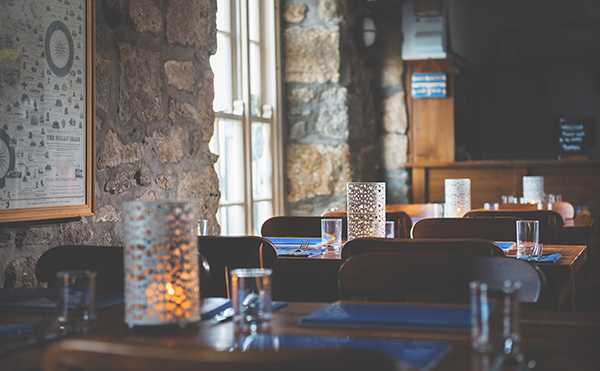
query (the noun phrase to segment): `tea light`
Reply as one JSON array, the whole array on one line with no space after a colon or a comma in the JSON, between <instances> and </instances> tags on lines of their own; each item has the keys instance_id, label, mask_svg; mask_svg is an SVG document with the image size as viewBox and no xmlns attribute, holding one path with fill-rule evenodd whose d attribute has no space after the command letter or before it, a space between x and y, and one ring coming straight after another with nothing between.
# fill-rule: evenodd
<instances>
[{"instance_id":1,"label":"tea light","mask_svg":"<svg viewBox=\"0 0 600 371\"><path fill-rule=\"evenodd\" d=\"M360 237L385 237L386 207L385 194L385 182L351 182L347 184L347 211L348 233L348 241Z\"/></svg>"},{"instance_id":2,"label":"tea light","mask_svg":"<svg viewBox=\"0 0 600 371\"><path fill-rule=\"evenodd\" d=\"M124 237L125 247L124 251L125 277L125 321L130 328L137 326L171 325L176 324L181 326L200 320L200 303L197 237L193 227L197 221L194 201L161 201L151 202L131 201L124 204Z\"/></svg>"},{"instance_id":3,"label":"tea light","mask_svg":"<svg viewBox=\"0 0 600 371\"><path fill-rule=\"evenodd\" d=\"M471 209L471 184L470 179L445 179L445 196L444 217L461 217Z\"/></svg>"},{"instance_id":4,"label":"tea light","mask_svg":"<svg viewBox=\"0 0 600 371\"><path fill-rule=\"evenodd\" d=\"M544 176L523 176L523 203L539 203L544 201Z\"/></svg>"}]
</instances>

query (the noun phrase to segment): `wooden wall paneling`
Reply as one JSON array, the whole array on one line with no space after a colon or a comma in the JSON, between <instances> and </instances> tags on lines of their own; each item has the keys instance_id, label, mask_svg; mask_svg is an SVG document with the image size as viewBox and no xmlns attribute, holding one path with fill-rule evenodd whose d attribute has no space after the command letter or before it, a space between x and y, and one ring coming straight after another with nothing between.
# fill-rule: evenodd
<instances>
[{"instance_id":1,"label":"wooden wall paneling","mask_svg":"<svg viewBox=\"0 0 600 371\"><path fill-rule=\"evenodd\" d=\"M427 190L427 174L425 168L412 168L412 203L426 203L427 201L426 188Z\"/></svg>"},{"instance_id":2,"label":"wooden wall paneling","mask_svg":"<svg viewBox=\"0 0 600 371\"><path fill-rule=\"evenodd\" d=\"M405 79L407 105L409 117L409 128L408 132L409 142L409 161L413 163L423 162L446 163L455 161L454 100L453 82L454 74L454 62L452 58L446 59L433 60L447 76L447 96L443 98L419 98L413 99L411 95L411 79L412 73L417 71L423 60L406 61L406 70ZM421 72L433 72L433 67L429 61Z\"/></svg>"}]
</instances>

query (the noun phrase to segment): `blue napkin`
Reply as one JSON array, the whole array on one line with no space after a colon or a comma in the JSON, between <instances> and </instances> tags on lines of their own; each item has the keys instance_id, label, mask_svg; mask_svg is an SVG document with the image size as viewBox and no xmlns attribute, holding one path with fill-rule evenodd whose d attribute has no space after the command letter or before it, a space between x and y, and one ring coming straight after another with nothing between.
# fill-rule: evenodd
<instances>
[{"instance_id":1,"label":"blue napkin","mask_svg":"<svg viewBox=\"0 0 600 371\"><path fill-rule=\"evenodd\" d=\"M323 253L327 251L327 249L319 249L311 250L299 251L298 252L296 247L278 247L276 248L278 256L288 256L307 257L311 257L322 254Z\"/></svg>"},{"instance_id":2,"label":"blue napkin","mask_svg":"<svg viewBox=\"0 0 600 371\"><path fill-rule=\"evenodd\" d=\"M516 244L515 242L505 241L495 241L496 244L504 250L512 248L517 245Z\"/></svg>"},{"instance_id":3,"label":"blue napkin","mask_svg":"<svg viewBox=\"0 0 600 371\"><path fill-rule=\"evenodd\" d=\"M275 245L275 247L288 247L292 246L299 247L303 241L309 241L309 247L316 246L322 242L322 238L300 238L278 237L265 237Z\"/></svg>"},{"instance_id":4,"label":"blue napkin","mask_svg":"<svg viewBox=\"0 0 600 371\"><path fill-rule=\"evenodd\" d=\"M549 255L545 256L543 256L536 262L549 262L554 263L560 259L561 258L561 254L560 253L556 253L554 254ZM523 260L527 260L529 257L529 255L524 255L520 257L517 259Z\"/></svg>"}]
</instances>

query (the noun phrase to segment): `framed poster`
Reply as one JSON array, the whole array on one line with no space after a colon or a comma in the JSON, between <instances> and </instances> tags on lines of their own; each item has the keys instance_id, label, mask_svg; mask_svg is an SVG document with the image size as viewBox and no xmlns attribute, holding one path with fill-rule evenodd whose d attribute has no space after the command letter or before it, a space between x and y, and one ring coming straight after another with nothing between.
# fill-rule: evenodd
<instances>
[{"instance_id":1,"label":"framed poster","mask_svg":"<svg viewBox=\"0 0 600 371\"><path fill-rule=\"evenodd\" d=\"M94 115L93 76L93 0L0 0L0 223L77 217L93 215L94 151L92 119Z\"/></svg>"}]
</instances>

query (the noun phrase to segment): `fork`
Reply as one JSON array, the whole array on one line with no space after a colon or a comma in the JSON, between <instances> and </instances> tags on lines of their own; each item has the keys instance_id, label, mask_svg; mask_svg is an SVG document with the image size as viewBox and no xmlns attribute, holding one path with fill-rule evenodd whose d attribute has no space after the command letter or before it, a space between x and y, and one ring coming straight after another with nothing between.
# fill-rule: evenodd
<instances>
[{"instance_id":1,"label":"fork","mask_svg":"<svg viewBox=\"0 0 600 371\"><path fill-rule=\"evenodd\" d=\"M539 243L538 245L534 247L531 254L527 260L530 261L537 261L544 255L542 254L543 248L543 244Z\"/></svg>"},{"instance_id":2,"label":"fork","mask_svg":"<svg viewBox=\"0 0 600 371\"><path fill-rule=\"evenodd\" d=\"M310 241L308 240L302 240L301 245L294 251L297 252L304 252L309 249Z\"/></svg>"}]
</instances>

